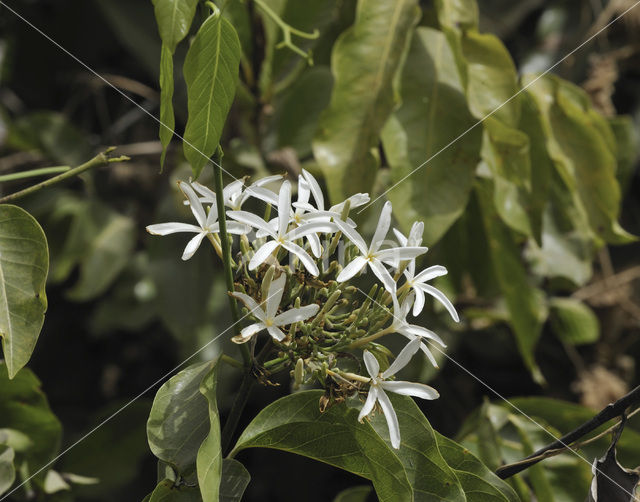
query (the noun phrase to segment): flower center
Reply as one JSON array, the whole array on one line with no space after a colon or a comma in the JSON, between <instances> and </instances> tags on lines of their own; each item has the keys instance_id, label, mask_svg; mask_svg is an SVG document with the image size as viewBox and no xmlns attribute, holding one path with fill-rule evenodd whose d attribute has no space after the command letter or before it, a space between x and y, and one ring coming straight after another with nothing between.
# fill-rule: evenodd
<instances>
[{"instance_id":1,"label":"flower center","mask_svg":"<svg viewBox=\"0 0 640 502\"><path fill-rule=\"evenodd\" d=\"M269 318L265 320L265 325L268 327L270 327L274 325L274 320L271 318Z\"/></svg>"}]
</instances>

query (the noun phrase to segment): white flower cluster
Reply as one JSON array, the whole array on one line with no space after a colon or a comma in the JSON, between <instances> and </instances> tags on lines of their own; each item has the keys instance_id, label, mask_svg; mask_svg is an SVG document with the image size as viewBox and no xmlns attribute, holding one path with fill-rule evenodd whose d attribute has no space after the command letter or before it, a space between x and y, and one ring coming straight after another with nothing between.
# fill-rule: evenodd
<instances>
[{"instance_id":1,"label":"white flower cluster","mask_svg":"<svg viewBox=\"0 0 640 502\"><path fill-rule=\"evenodd\" d=\"M408 314L419 315L425 306L425 294L432 296L444 306L454 320L458 321L456 310L443 293L427 282L448 272L441 266L432 266L416 274L416 258L428 251L422 244L423 223L416 222L407 237L394 228L396 241L386 239L391 225L392 207L390 201L385 203L372 239L368 245L358 231L356 223L348 217L349 210L369 202L368 194L356 194L343 202L325 209L325 202L319 183L304 169L298 180L297 201L292 203L292 189L290 181L282 181L278 193L266 187L281 180L281 176L270 176L245 187L243 179L236 181L224 188L223 195L227 218L226 227L229 234L241 235L242 260L249 271L257 271L263 264L278 265L286 255L291 269L304 271L314 277L327 272L327 257L335 252L338 243L350 251L338 253L346 263L334 264L335 280L344 291L345 283L369 268L387 292L377 302L387 318L391 315L391 324L385 328L357 339L348 345L347 349L362 348L385 334L398 333L411 340L385 371L380 372L380 363L370 351L364 350L363 358L369 377L333 372L348 379L350 375L369 385L368 395L359 417L360 421L373 411L377 401L387 421L392 445L396 449L400 444L398 420L385 391L429 399L438 398L437 390L423 384L390 380L420 349L435 366L436 362L424 341L428 339L444 347L443 341L432 331L407 321ZM232 341L243 344L265 329L275 342L286 344L289 340L284 327L302 324L323 313L322 305L317 303L301 306L299 297L294 307L279 313L285 287L285 274L279 272L279 277L270 276L260 299L236 290L233 295L242 301L257 322L246 327ZM182 256L183 261L190 259L206 236L220 252L220 225L215 192L196 182L180 182L180 187L198 225L172 222L147 226L147 230L156 236L188 231L196 234L188 243ZM264 218L241 208L251 197L267 204ZM269 219L272 205L277 208L277 217ZM392 311L386 308L389 303L393 306Z\"/></svg>"}]
</instances>

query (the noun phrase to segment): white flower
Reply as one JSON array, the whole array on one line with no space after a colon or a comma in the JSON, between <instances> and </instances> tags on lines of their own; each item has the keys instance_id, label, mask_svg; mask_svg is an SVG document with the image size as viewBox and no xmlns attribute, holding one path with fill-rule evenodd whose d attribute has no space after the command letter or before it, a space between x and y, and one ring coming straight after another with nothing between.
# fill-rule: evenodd
<instances>
[{"instance_id":1,"label":"white flower","mask_svg":"<svg viewBox=\"0 0 640 502\"><path fill-rule=\"evenodd\" d=\"M405 237L399 230L394 228L393 231L398 241L401 246L419 246L422 244L424 228L424 222L414 222L410 230L409 236Z\"/></svg>"},{"instance_id":2,"label":"white flower","mask_svg":"<svg viewBox=\"0 0 640 502\"><path fill-rule=\"evenodd\" d=\"M320 309L319 305L313 304L298 308L294 308L276 315L281 300L283 295L286 277L283 273L279 278L272 281L270 285L267 297L260 306L253 298L243 293L235 292L232 295L241 300L247 307L252 315L256 317L259 321L242 329L240 334L231 339L236 343L245 343L253 336L259 332L266 329L272 337L278 341L282 341L286 336L279 327L306 320L315 315ZM261 306L264 305L264 311Z\"/></svg>"},{"instance_id":3,"label":"white flower","mask_svg":"<svg viewBox=\"0 0 640 502\"><path fill-rule=\"evenodd\" d=\"M340 273L336 279L339 282L344 282L356 275L368 264L374 273L382 282L386 290L394 294L396 285L393 279L384 265L383 261L393 262L397 260L408 260L426 252L428 248L422 247L399 247L379 250L385 238L391 223L391 214L392 208L390 202L386 202L382 210L378 224L370 245L367 246L360 234L346 223L338 219L333 220L339 229L359 250L362 254L352 260Z\"/></svg>"},{"instance_id":4,"label":"white flower","mask_svg":"<svg viewBox=\"0 0 640 502\"><path fill-rule=\"evenodd\" d=\"M147 231L154 235L165 235L182 232L196 233L197 235L190 240L184 250L182 257L183 261L191 258L200 245L205 236L209 234L219 233L218 213L215 204L210 207L208 215L193 189L188 183L180 182L179 187L189 202L190 208L199 226L184 223L174 222L150 225L146 227ZM226 222L227 232L233 234L245 234L249 232L250 228L243 224L235 222Z\"/></svg>"},{"instance_id":5,"label":"white flower","mask_svg":"<svg viewBox=\"0 0 640 502\"><path fill-rule=\"evenodd\" d=\"M277 205L277 194L268 189L264 188L264 185L281 179L282 175L276 175L263 178L244 188L244 180L236 180L223 188L223 197L225 206L233 210L241 210L243 204L251 197L253 197L273 205ZM200 202L216 205L216 194L209 188L197 182L193 182L192 184L195 191L201 195Z\"/></svg>"},{"instance_id":6,"label":"white flower","mask_svg":"<svg viewBox=\"0 0 640 502\"><path fill-rule=\"evenodd\" d=\"M394 362L381 375L378 361L370 352L365 350L363 357L367 370L371 377L369 393L358 417L360 422L374 410L376 400L379 404L387 422L392 447L396 449L400 448L400 432L397 416L385 391L432 400L439 398L439 393L433 388L425 384L402 381L385 381L390 377L406 366L419 347L419 341L415 339L407 344L399 354Z\"/></svg>"},{"instance_id":7,"label":"white flower","mask_svg":"<svg viewBox=\"0 0 640 502\"><path fill-rule=\"evenodd\" d=\"M391 325L388 329L392 332L399 333L412 341L416 339L420 339L424 338L433 340L439 344L444 348L446 345L436 333L421 326L410 324L406 321L406 317L414 301L414 295L410 294L405 298L401 307L394 293L392 294L393 304L393 320ZM438 367L436 360L426 345L421 340L419 348L423 351L434 367Z\"/></svg>"},{"instance_id":8,"label":"white flower","mask_svg":"<svg viewBox=\"0 0 640 502\"><path fill-rule=\"evenodd\" d=\"M288 231L291 209L291 187L289 182L285 181L280 189L278 201L278 209L277 228L254 214L244 211L231 211L227 214L235 220L253 227L273 238L258 248L249 263L249 270L253 270L266 261L273 252L282 247L298 257L305 267L312 275L317 276L319 271L312 257L294 241L312 233L335 231L335 225L327 222L316 222L308 223Z\"/></svg>"},{"instance_id":9,"label":"white flower","mask_svg":"<svg viewBox=\"0 0 640 502\"><path fill-rule=\"evenodd\" d=\"M446 296L439 290L433 286L425 283L434 278L447 274L447 269L439 265L431 266L415 275L415 262L411 261L404 272L409 287L414 290L416 295L415 302L413 306L413 315L416 316L423 310L425 303L425 293L429 294L438 300L447 310L455 321L459 323L459 318L455 308Z\"/></svg>"}]
</instances>

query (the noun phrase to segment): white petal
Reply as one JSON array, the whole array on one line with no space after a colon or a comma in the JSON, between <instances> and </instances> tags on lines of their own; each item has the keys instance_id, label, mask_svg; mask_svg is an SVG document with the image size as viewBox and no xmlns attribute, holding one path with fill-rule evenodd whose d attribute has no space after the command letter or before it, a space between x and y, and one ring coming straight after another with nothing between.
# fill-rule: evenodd
<instances>
[{"instance_id":1,"label":"white petal","mask_svg":"<svg viewBox=\"0 0 640 502\"><path fill-rule=\"evenodd\" d=\"M396 358L394 362L390 365L388 369L383 372L382 378L385 379L396 374L399 370L403 368L408 364L415 353L419 350L420 340L419 338L415 338L406 345L401 351Z\"/></svg>"},{"instance_id":2,"label":"white petal","mask_svg":"<svg viewBox=\"0 0 640 502\"><path fill-rule=\"evenodd\" d=\"M266 303L266 309L265 309L267 318L272 319L275 317L282 298L286 281L286 276L283 272L277 279L272 280L268 292L268 297L264 300Z\"/></svg>"},{"instance_id":3,"label":"white petal","mask_svg":"<svg viewBox=\"0 0 640 502\"><path fill-rule=\"evenodd\" d=\"M419 273L415 277L416 282L420 282L424 283L434 278L445 275L447 274L447 270L444 266L436 265L427 268Z\"/></svg>"},{"instance_id":4,"label":"white petal","mask_svg":"<svg viewBox=\"0 0 640 502\"><path fill-rule=\"evenodd\" d=\"M390 381L388 382L381 382L380 385L384 390L398 394L417 397L424 399L431 400L439 398L439 393L433 388L425 384L401 381Z\"/></svg>"},{"instance_id":5,"label":"white petal","mask_svg":"<svg viewBox=\"0 0 640 502\"><path fill-rule=\"evenodd\" d=\"M383 284L386 290L395 295L396 288L396 284L393 278L388 271L384 266L381 261L375 259L371 259L368 263L370 267L374 273Z\"/></svg>"},{"instance_id":6,"label":"white petal","mask_svg":"<svg viewBox=\"0 0 640 502\"><path fill-rule=\"evenodd\" d=\"M274 318L274 324L277 326L283 326L308 319L316 314L320 308L318 304L312 304L303 307L291 309L280 314Z\"/></svg>"},{"instance_id":7,"label":"white petal","mask_svg":"<svg viewBox=\"0 0 640 502\"><path fill-rule=\"evenodd\" d=\"M236 180L231 183L223 188L223 197L225 204L237 198L242 192L244 182L241 178L240 180Z\"/></svg>"},{"instance_id":8,"label":"white petal","mask_svg":"<svg viewBox=\"0 0 640 502\"><path fill-rule=\"evenodd\" d=\"M291 202L291 186L289 181L285 180L280 189L278 201L278 235L283 236L286 234L288 225L290 220Z\"/></svg>"},{"instance_id":9,"label":"white petal","mask_svg":"<svg viewBox=\"0 0 640 502\"><path fill-rule=\"evenodd\" d=\"M241 223L234 221L226 221L227 232L231 234L242 235L249 233L251 231L251 227Z\"/></svg>"},{"instance_id":10,"label":"white petal","mask_svg":"<svg viewBox=\"0 0 640 502\"><path fill-rule=\"evenodd\" d=\"M350 226L346 223L338 219L334 219L334 222L339 229L360 251L363 255L367 255L370 252L364 240L357 231Z\"/></svg>"},{"instance_id":11,"label":"white petal","mask_svg":"<svg viewBox=\"0 0 640 502\"><path fill-rule=\"evenodd\" d=\"M313 254L316 258L320 257L322 253L322 248L320 240L317 235L313 233L306 236L310 247Z\"/></svg>"},{"instance_id":12,"label":"white petal","mask_svg":"<svg viewBox=\"0 0 640 502\"><path fill-rule=\"evenodd\" d=\"M324 198L320 187L317 181L309 172L302 168L302 174L307 182L310 190L313 195L316 205L319 210L324 210Z\"/></svg>"},{"instance_id":13,"label":"white petal","mask_svg":"<svg viewBox=\"0 0 640 502\"><path fill-rule=\"evenodd\" d=\"M252 186L259 187L261 187L265 185L274 182L279 181L284 177L281 175L272 175L260 179L253 183Z\"/></svg>"},{"instance_id":14,"label":"white petal","mask_svg":"<svg viewBox=\"0 0 640 502\"><path fill-rule=\"evenodd\" d=\"M227 216L235 220L248 225L252 227L257 229L262 230L267 234L272 236L276 239L276 235L273 229L266 221L259 217L253 214L246 211L228 211Z\"/></svg>"},{"instance_id":15,"label":"white petal","mask_svg":"<svg viewBox=\"0 0 640 502\"><path fill-rule=\"evenodd\" d=\"M446 345L438 335L434 332L428 329L421 326L410 324L406 324L402 329L408 333L412 335L417 336L424 338L431 339L438 343L443 347L446 347Z\"/></svg>"},{"instance_id":16,"label":"white petal","mask_svg":"<svg viewBox=\"0 0 640 502\"><path fill-rule=\"evenodd\" d=\"M191 186L185 182L180 182L179 186L181 190L185 196L189 201L190 206L191 210L200 226L203 227L206 225L206 215L201 203L198 197Z\"/></svg>"},{"instance_id":17,"label":"white petal","mask_svg":"<svg viewBox=\"0 0 640 502\"><path fill-rule=\"evenodd\" d=\"M168 223L154 224L146 227L146 229L150 234L163 236L175 233L186 232L190 232L199 233L203 230L200 227L190 224L174 222L170 222Z\"/></svg>"},{"instance_id":18,"label":"white petal","mask_svg":"<svg viewBox=\"0 0 640 502\"><path fill-rule=\"evenodd\" d=\"M250 186L245 191L246 196L250 196L272 205L277 205L278 201L278 196L273 192L265 188L260 187L256 187Z\"/></svg>"},{"instance_id":19,"label":"white petal","mask_svg":"<svg viewBox=\"0 0 640 502\"><path fill-rule=\"evenodd\" d=\"M216 194L212 190L205 186L199 183L194 181L195 182L191 182L191 187L202 196L201 201L211 204L216 204Z\"/></svg>"},{"instance_id":20,"label":"white petal","mask_svg":"<svg viewBox=\"0 0 640 502\"><path fill-rule=\"evenodd\" d=\"M299 176L298 186L297 203L308 203L310 196L310 191L309 186L305 179Z\"/></svg>"},{"instance_id":21,"label":"white petal","mask_svg":"<svg viewBox=\"0 0 640 502\"><path fill-rule=\"evenodd\" d=\"M439 367L435 358L431 352L424 343L420 343L420 349L422 350L429 360L434 367L437 368Z\"/></svg>"},{"instance_id":22,"label":"white petal","mask_svg":"<svg viewBox=\"0 0 640 502\"><path fill-rule=\"evenodd\" d=\"M207 232L202 232L195 236L187 243L182 256L182 260L186 261L186 260L190 259L199 247L203 239L207 234Z\"/></svg>"},{"instance_id":23,"label":"white petal","mask_svg":"<svg viewBox=\"0 0 640 502\"><path fill-rule=\"evenodd\" d=\"M216 206L214 203L209 209L206 220L206 226L210 228L213 224L217 222L218 218L218 211Z\"/></svg>"},{"instance_id":24,"label":"white petal","mask_svg":"<svg viewBox=\"0 0 640 502\"><path fill-rule=\"evenodd\" d=\"M382 389L378 389L377 398L387 422L392 448L399 449L401 440L397 416L388 397Z\"/></svg>"},{"instance_id":25,"label":"white petal","mask_svg":"<svg viewBox=\"0 0 640 502\"><path fill-rule=\"evenodd\" d=\"M370 199L369 195L365 193L358 193L351 196L346 200L340 203L335 205L330 208L331 211L335 211L341 213L347 201L350 201L350 209L356 208L368 203Z\"/></svg>"},{"instance_id":26,"label":"white petal","mask_svg":"<svg viewBox=\"0 0 640 502\"><path fill-rule=\"evenodd\" d=\"M265 314L263 310L253 298L243 293L235 292L231 295L241 300L247 307L252 315L253 315L262 321L264 321L266 318Z\"/></svg>"},{"instance_id":27,"label":"white petal","mask_svg":"<svg viewBox=\"0 0 640 502\"><path fill-rule=\"evenodd\" d=\"M367 262L365 258L361 256L357 256L344 268L336 278L336 281L340 283L349 280L357 274L366 266Z\"/></svg>"},{"instance_id":28,"label":"white petal","mask_svg":"<svg viewBox=\"0 0 640 502\"><path fill-rule=\"evenodd\" d=\"M424 228L424 222L414 222L410 231L408 239L408 244L411 246L420 246L422 242L423 238Z\"/></svg>"},{"instance_id":29,"label":"white petal","mask_svg":"<svg viewBox=\"0 0 640 502\"><path fill-rule=\"evenodd\" d=\"M431 295L437 299L448 311L452 317L456 322L459 322L459 318L454 306L444 294L436 288L430 285L426 284L417 284L416 287Z\"/></svg>"},{"instance_id":30,"label":"white petal","mask_svg":"<svg viewBox=\"0 0 640 502\"><path fill-rule=\"evenodd\" d=\"M391 202L387 201L384 205L380 215L377 227L371 242L370 250L377 251L380 247L386 237L389 228L391 223L391 215L392 209Z\"/></svg>"},{"instance_id":31,"label":"white petal","mask_svg":"<svg viewBox=\"0 0 640 502\"><path fill-rule=\"evenodd\" d=\"M259 248L255 253L251 259L249 263L249 270L253 270L266 261L273 251L277 249L281 245L276 241L268 241Z\"/></svg>"},{"instance_id":32,"label":"white petal","mask_svg":"<svg viewBox=\"0 0 640 502\"><path fill-rule=\"evenodd\" d=\"M427 252L429 248L423 247L397 247L388 249L380 250L375 253L380 260L390 261L395 262L405 260L409 260Z\"/></svg>"},{"instance_id":33,"label":"white petal","mask_svg":"<svg viewBox=\"0 0 640 502\"><path fill-rule=\"evenodd\" d=\"M282 244L285 249L297 256L308 271L314 276L318 276L319 272L318 268L312 257L301 247L294 243L290 241L286 241Z\"/></svg>"},{"instance_id":34,"label":"white petal","mask_svg":"<svg viewBox=\"0 0 640 502\"><path fill-rule=\"evenodd\" d=\"M365 416L369 415L372 411L375 405L375 401L377 400L377 386L372 385L369 390L367 398L359 414L358 419L361 423Z\"/></svg>"},{"instance_id":35,"label":"white petal","mask_svg":"<svg viewBox=\"0 0 640 502\"><path fill-rule=\"evenodd\" d=\"M242 340L243 343L249 339L254 335L259 332L267 328L264 323L260 322L261 323L256 323L248 326L242 329L240 334L238 338Z\"/></svg>"},{"instance_id":36,"label":"white petal","mask_svg":"<svg viewBox=\"0 0 640 502\"><path fill-rule=\"evenodd\" d=\"M284 237L287 240L293 241L310 234L315 233L331 233L337 231L336 225L329 222L318 221L316 222L306 223L294 229L287 233Z\"/></svg>"},{"instance_id":37,"label":"white petal","mask_svg":"<svg viewBox=\"0 0 640 502\"><path fill-rule=\"evenodd\" d=\"M394 228L393 231L399 244L402 246L406 246L408 241L407 237L404 236L398 229Z\"/></svg>"},{"instance_id":38,"label":"white petal","mask_svg":"<svg viewBox=\"0 0 640 502\"><path fill-rule=\"evenodd\" d=\"M410 260L405 269L404 274L408 281L410 281L414 280L415 270L415 262L414 260Z\"/></svg>"},{"instance_id":39,"label":"white petal","mask_svg":"<svg viewBox=\"0 0 640 502\"><path fill-rule=\"evenodd\" d=\"M274 326L269 326L267 329L269 333L272 337L278 341L282 341L286 336L280 329Z\"/></svg>"},{"instance_id":40,"label":"white petal","mask_svg":"<svg viewBox=\"0 0 640 502\"><path fill-rule=\"evenodd\" d=\"M425 304L425 296L423 291L419 288L415 288L415 301L413 307L413 316L419 315L423 309Z\"/></svg>"},{"instance_id":41,"label":"white petal","mask_svg":"<svg viewBox=\"0 0 640 502\"><path fill-rule=\"evenodd\" d=\"M380 367L378 361L373 354L366 349L363 353L363 359L366 367L372 379L377 379L380 371Z\"/></svg>"}]
</instances>

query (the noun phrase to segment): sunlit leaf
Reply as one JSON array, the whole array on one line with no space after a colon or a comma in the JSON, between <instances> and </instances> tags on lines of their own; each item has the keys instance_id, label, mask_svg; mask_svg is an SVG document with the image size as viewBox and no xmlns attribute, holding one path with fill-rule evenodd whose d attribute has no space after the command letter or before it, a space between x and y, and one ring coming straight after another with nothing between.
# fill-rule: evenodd
<instances>
[{"instance_id":1,"label":"sunlit leaf","mask_svg":"<svg viewBox=\"0 0 640 502\"><path fill-rule=\"evenodd\" d=\"M217 14L213 14L206 19L199 29L187 54L183 70L188 92L188 119L184 135L184 153L192 168L196 179L218 146L226 118L234 98L241 52L239 40L235 30L229 21Z\"/></svg>"},{"instance_id":2,"label":"sunlit leaf","mask_svg":"<svg viewBox=\"0 0 640 502\"><path fill-rule=\"evenodd\" d=\"M0 337L2 341L3 352L9 376L12 379L29 360L37 342L44 320L44 316L47 306L45 287L49 264L49 257L46 237L38 222L28 213L19 207L11 205L0 205Z\"/></svg>"},{"instance_id":3,"label":"sunlit leaf","mask_svg":"<svg viewBox=\"0 0 640 502\"><path fill-rule=\"evenodd\" d=\"M463 212L466 207L479 155L480 143L480 128L472 130L451 146L438 153L473 124L473 118L468 111L463 90L449 45L443 34L430 28L418 27L415 32L401 76L400 92L403 103L386 124L382 132L384 150L391 168L391 181L393 185L387 195L394 205L394 214L407 232L414 221L425 221L424 242L428 245L434 244Z\"/></svg>"},{"instance_id":4,"label":"sunlit leaf","mask_svg":"<svg viewBox=\"0 0 640 502\"><path fill-rule=\"evenodd\" d=\"M329 106L321 115L317 133L313 145L314 155L322 168L328 185L331 200L336 202L355 192L370 192L374 182L379 161L372 149L376 146L379 134L394 106L394 97L392 85L404 49L408 42L418 15L416 0L400 0L393 2L378 0L360 0L358 4L355 24L341 35L333 48L331 62L335 81Z\"/></svg>"},{"instance_id":5,"label":"sunlit leaf","mask_svg":"<svg viewBox=\"0 0 640 502\"><path fill-rule=\"evenodd\" d=\"M199 387L200 392L208 401L209 431L207 436L199 447L196 461L198 481L203 502L218 502L220 489L222 470L222 458L220 424L216 395L217 377L217 364L204 376Z\"/></svg>"},{"instance_id":6,"label":"sunlit leaf","mask_svg":"<svg viewBox=\"0 0 640 502\"><path fill-rule=\"evenodd\" d=\"M578 345L592 343L598 340L600 333L599 321L593 311L585 304L577 299L567 298L552 298L550 301L550 315L551 325L556 335L563 341L572 345Z\"/></svg>"},{"instance_id":7,"label":"sunlit leaf","mask_svg":"<svg viewBox=\"0 0 640 502\"><path fill-rule=\"evenodd\" d=\"M14 456L15 458L14 450L9 446L0 443L0 495L1 495L10 489L15 479Z\"/></svg>"}]
</instances>

